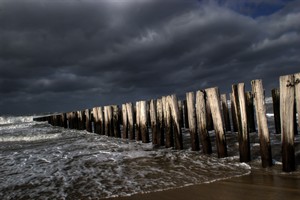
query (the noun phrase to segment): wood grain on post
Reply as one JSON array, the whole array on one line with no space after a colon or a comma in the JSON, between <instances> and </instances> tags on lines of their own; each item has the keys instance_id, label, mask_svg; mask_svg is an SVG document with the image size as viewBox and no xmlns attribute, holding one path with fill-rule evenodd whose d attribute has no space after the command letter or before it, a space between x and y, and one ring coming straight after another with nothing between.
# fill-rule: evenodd
<instances>
[{"instance_id":1,"label":"wood grain on post","mask_svg":"<svg viewBox=\"0 0 300 200\"><path fill-rule=\"evenodd\" d=\"M185 128L189 128L188 117L188 116L187 101L185 100L183 100L183 105L184 119L184 126Z\"/></svg>"},{"instance_id":2,"label":"wood grain on post","mask_svg":"<svg viewBox=\"0 0 300 200\"><path fill-rule=\"evenodd\" d=\"M113 136L119 138L121 137L120 123L119 116L119 107L118 105L114 105L112 106L113 112L112 120L113 124Z\"/></svg>"},{"instance_id":3,"label":"wood grain on post","mask_svg":"<svg viewBox=\"0 0 300 200\"><path fill-rule=\"evenodd\" d=\"M148 125L147 120L147 115L148 117L147 110L147 101L140 101L140 129L142 138L142 142L144 143L148 143L149 141L149 133L147 123Z\"/></svg>"},{"instance_id":4,"label":"wood grain on post","mask_svg":"<svg viewBox=\"0 0 300 200\"><path fill-rule=\"evenodd\" d=\"M104 108L102 107L98 107L98 116L100 124L100 133L101 135L105 135L105 125L104 112Z\"/></svg>"},{"instance_id":5,"label":"wood grain on post","mask_svg":"<svg viewBox=\"0 0 300 200\"><path fill-rule=\"evenodd\" d=\"M253 96L251 92L247 92L245 93L246 101L246 108L247 114L248 126L250 133L255 132L256 132L255 124L254 107Z\"/></svg>"},{"instance_id":6,"label":"wood grain on post","mask_svg":"<svg viewBox=\"0 0 300 200\"><path fill-rule=\"evenodd\" d=\"M202 146L203 152L205 154L210 154L212 153L212 149L211 144L209 133L207 129L206 108L205 96L205 92L203 91L197 91L196 96L196 113L197 125L199 132L200 138L200 142Z\"/></svg>"},{"instance_id":7,"label":"wood grain on post","mask_svg":"<svg viewBox=\"0 0 300 200\"><path fill-rule=\"evenodd\" d=\"M215 88L210 88L205 90L207 97L208 103L211 110L212 116L212 121L213 121L216 138L216 142L218 155L219 158L226 157L227 157L227 150L226 141L225 130L222 115L219 92L217 87L213 87Z\"/></svg>"},{"instance_id":8,"label":"wood grain on post","mask_svg":"<svg viewBox=\"0 0 300 200\"><path fill-rule=\"evenodd\" d=\"M191 146L193 151L198 151L200 150L199 143L199 139L197 131L196 119L195 102L195 97L194 92L189 92L187 93L186 94L187 108L189 129L190 133L191 141Z\"/></svg>"},{"instance_id":9,"label":"wood grain on post","mask_svg":"<svg viewBox=\"0 0 300 200\"><path fill-rule=\"evenodd\" d=\"M238 84L232 85L233 94L235 99L236 115L237 120L238 124L238 136L239 146L240 158L240 162L248 162L251 160L250 151L250 144L249 133L247 117L246 102L245 93L245 89L244 83L240 83Z\"/></svg>"},{"instance_id":10,"label":"wood grain on post","mask_svg":"<svg viewBox=\"0 0 300 200\"><path fill-rule=\"evenodd\" d=\"M112 125L111 121L112 117L111 119L112 115L112 110L111 106L104 106L104 113L105 129L104 127L105 131L105 135L107 136L111 136L111 129L112 131L111 126L112 126L111 123Z\"/></svg>"},{"instance_id":11,"label":"wood grain on post","mask_svg":"<svg viewBox=\"0 0 300 200\"><path fill-rule=\"evenodd\" d=\"M162 99L157 99L157 122L158 124L157 129L158 129L157 133L158 145L163 146L165 144L164 141L164 127L163 110Z\"/></svg>"},{"instance_id":12,"label":"wood grain on post","mask_svg":"<svg viewBox=\"0 0 300 200\"><path fill-rule=\"evenodd\" d=\"M228 107L226 94L222 94L221 96L222 108L224 120L225 126L225 130L227 131L231 131L231 127L230 120L229 111Z\"/></svg>"},{"instance_id":13,"label":"wood grain on post","mask_svg":"<svg viewBox=\"0 0 300 200\"><path fill-rule=\"evenodd\" d=\"M275 128L275 132L276 134L280 134L281 133L281 129L280 114L280 93L279 89L275 89L277 88L273 89L272 90L272 94L273 108L274 118Z\"/></svg>"},{"instance_id":14,"label":"wood grain on post","mask_svg":"<svg viewBox=\"0 0 300 200\"><path fill-rule=\"evenodd\" d=\"M69 116L67 116L69 124L69 129L73 129L73 112L68 112L67 115Z\"/></svg>"},{"instance_id":15,"label":"wood grain on post","mask_svg":"<svg viewBox=\"0 0 300 200\"><path fill-rule=\"evenodd\" d=\"M165 147L167 148L174 147L174 143L173 130L171 112L170 108L170 104L168 100L168 99L167 95L166 97L163 97L163 102L165 102L165 134Z\"/></svg>"},{"instance_id":16,"label":"wood grain on post","mask_svg":"<svg viewBox=\"0 0 300 200\"><path fill-rule=\"evenodd\" d=\"M169 96L168 97L168 103L169 103L172 120L173 130L174 139L174 143L175 149L180 150L184 149L183 148L183 143L181 127L180 122L180 115L178 105L178 101L176 95L171 95Z\"/></svg>"},{"instance_id":17,"label":"wood grain on post","mask_svg":"<svg viewBox=\"0 0 300 200\"><path fill-rule=\"evenodd\" d=\"M61 114L64 116L62 116L63 120L63 126L64 128L68 128L67 122L67 118L66 113Z\"/></svg>"},{"instance_id":18,"label":"wood grain on post","mask_svg":"<svg viewBox=\"0 0 300 200\"><path fill-rule=\"evenodd\" d=\"M178 102L178 106L180 118L180 127L184 127L184 122L183 109L183 105L182 101L179 100Z\"/></svg>"},{"instance_id":19,"label":"wood grain on post","mask_svg":"<svg viewBox=\"0 0 300 200\"><path fill-rule=\"evenodd\" d=\"M142 140L141 132L140 127L140 103L138 100L136 103L136 124L135 129L136 127L135 131L136 135L136 140L138 141Z\"/></svg>"},{"instance_id":20,"label":"wood grain on post","mask_svg":"<svg viewBox=\"0 0 300 200\"><path fill-rule=\"evenodd\" d=\"M156 106L157 104L156 100L153 100L153 98L150 102L150 118L152 134L152 143L155 145L159 144L158 143L158 125L157 120L158 122L157 117L157 110Z\"/></svg>"},{"instance_id":21,"label":"wood grain on post","mask_svg":"<svg viewBox=\"0 0 300 200\"><path fill-rule=\"evenodd\" d=\"M298 113L298 128L300 131L300 73L296 73L295 75L294 73L295 85L295 97L296 109L296 113ZM295 130L296 135L297 134L297 130Z\"/></svg>"},{"instance_id":22,"label":"wood grain on post","mask_svg":"<svg viewBox=\"0 0 300 200\"><path fill-rule=\"evenodd\" d=\"M293 75L288 75L284 76L280 76L280 115L281 123L282 145L282 163L283 171L286 172L290 172L295 170L295 158L294 135L294 111L295 89L294 84L295 84Z\"/></svg>"},{"instance_id":23,"label":"wood grain on post","mask_svg":"<svg viewBox=\"0 0 300 200\"><path fill-rule=\"evenodd\" d=\"M206 103L206 108L207 118L206 116L207 120L207 128L209 131L214 130L213 120L212 116L212 112L210 107L208 103Z\"/></svg>"},{"instance_id":24,"label":"wood grain on post","mask_svg":"<svg viewBox=\"0 0 300 200\"><path fill-rule=\"evenodd\" d=\"M231 109L231 113L233 128L233 132L238 132L237 118L236 109L235 100L234 100L235 98L233 93L230 93Z\"/></svg>"},{"instance_id":25,"label":"wood grain on post","mask_svg":"<svg viewBox=\"0 0 300 200\"><path fill-rule=\"evenodd\" d=\"M78 121L78 130L84 130L85 128L85 122L83 120L82 111L77 111Z\"/></svg>"},{"instance_id":26,"label":"wood grain on post","mask_svg":"<svg viewBox=\"0 0 300 200\"><path fill-rule=\"evenodd\" d=\"M135 130L134 126L135 122L133 105L132 103L126 103L126 108L128 119L128 136L130 140L135 140Z\"/></svg>"},{"instance_id":27,"label":"wood grain on post","mask_svg":"<svg viewBox=\"0 0 300 200\"><path fill-rule=\"evenodd\" d=\"M88 132L92 132L91 119L91 114L90 109L86 109L85 111L86 121L86 129Z\"/></svg>"},{"instance_id":28,"label":"wood grain on post","mask_svg":"<svg viewBox=\"0 0 300 200\"><path fill-rule=\"evenodd\" d=\"M128 120L127 111L126 104L122 104L122 126L123 124L122 138L124 139L128 138Z\"/></svg>"},{"instance_id":29,"label":"wood grain on post","mask_svg":"<svg viewBox=\"0 0 300 200\"><path fill-rule=\"evenodd\" d=\"M263 87L262 82L262 80L254 80L252 81L251 82L252 88L252 92L254 96L255 107L256 113L257 125L258 133L260 141L260 151L262 163L262 167L266 168L272 166L272 156L270 139L268 127L266 114L265 99Z\"/></svg>"},{"instance_id":30,"label":"wood grain on post","mask_svg":"<svg viewBox=\"0 0 300 200\"><path fill-rule=\"evenodd\" d=\"M100 134L100 122L98 114L98 107L93 107L92 110L94 122L94 132L98 134Z\"/></svg>"}]
</instances>

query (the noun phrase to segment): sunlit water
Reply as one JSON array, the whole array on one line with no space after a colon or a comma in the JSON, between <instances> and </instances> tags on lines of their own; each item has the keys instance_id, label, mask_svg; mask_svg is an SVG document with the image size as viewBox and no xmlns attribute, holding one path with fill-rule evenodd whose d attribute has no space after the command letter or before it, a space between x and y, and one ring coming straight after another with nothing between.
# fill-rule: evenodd
<instances>
[{"instance_id":1,"label":"sunlit water","mask_svg":"<svg viewBox=\"0 0 300 200\"><path fill-rule=\"evenodd\" d=\"M229 157L218 160L216 153L206 156L199 152L192 152L190 148L188 131L183 129L185 150L177 151L172 149L158 148L150 144L109 137L83 131L71 130L52 126L44 122L33 122L31 117L0 117L0 199L97 199L116 196L125 196L137 193L156 191L202 183L207 183L223 179L250 174L251 167L259 168L259 146L256 132L251 134L251 144L253 161L249 164L239 162L237 139L236 133L228 133L227 138ZM275 157L274 162L277 166L280 166L280 150L274 148ZM272 144L280 148L280 136L272 134ZM215 141L213 132L211 132L211 140ZM216 152L215 146L213 142L213 151ZM278 174L281 168L277 167ZM296 144L300 139L296 138Z\"/></svg>"}]
</instances>

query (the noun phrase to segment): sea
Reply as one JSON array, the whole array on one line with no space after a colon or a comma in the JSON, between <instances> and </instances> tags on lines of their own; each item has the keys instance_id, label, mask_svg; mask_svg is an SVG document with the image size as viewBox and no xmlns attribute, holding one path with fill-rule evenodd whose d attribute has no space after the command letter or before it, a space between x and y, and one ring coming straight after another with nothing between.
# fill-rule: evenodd
<instances>
[{"instance_id":1,"label":"sea","mask_svg":"<svg viewBox=\"0 0 300 200\"><path fill-rule=\"evenodd\" d=\"M19 199L101 199L124 196L128 196L138 193L146 193L188 186L196 184L205 184L217 181L250 174L252 170L260 170L264 173L273 174L279 174L286 177L295 176L300 177L299 167L295 172L287 173L282 172L281 155L281 136L275 134L272 109L269 105L267 114L271 140L274 167L265 169L261 168L259 149L259 142L257 133L250 133L252 162L246 163L239 163L237 133L227 132L226 134L228 153L228 158L218 158L216 152L214 131L209 131L213 147L213 155L203 155L201 150L197 152L191 150L189 133L188 129L182 129L184 141L184 150L175 150L171 148L158 147L149 143L144 143L119 138L115 138L84 131L66 129L52 126L45 122L32 121L35 116L0 116L0 200ZM297 165L300 165L300 138L298 133L295 139Z\"/></svg>"}]
</instances>

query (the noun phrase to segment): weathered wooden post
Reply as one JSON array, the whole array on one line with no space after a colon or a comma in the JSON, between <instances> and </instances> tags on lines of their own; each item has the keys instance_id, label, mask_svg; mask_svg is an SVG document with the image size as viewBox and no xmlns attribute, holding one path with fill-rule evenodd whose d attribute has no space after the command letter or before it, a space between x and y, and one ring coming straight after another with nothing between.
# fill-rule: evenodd
<instances>
[{"instance_id":1,"label":"weathered wooden post","mask_svg":"<svg viewBox=\"0 0 300 200\"><path fill-rule=\"evenodd\" d=\"M157 99L157 124L158 122L157 130L158 128L157 135L158 145L163 146L165 144L164 141L164 123L163 112L163 108L162 99Z\"/></svg>"},{"instance_id":2,"label":"weathered wooden post","mask_svg":"<svg viewBox=\"0 0 300 200\"><path fill-rule=\"evenodd\" d=\"M270 140L269 132L267 122L266 112L265 101L264 92L262 82L262 80L255 80L251 81L252 88L252 92L254 96L255 107L256 113L257 125L258 133L260 141L260 151L262 163L262 167L268 167L272 166L272 156Z\"/></svg>"},{"instance_id":3,"label":"weathered wooden post","mask_svg":"<svg viewBox=\"0 0 300 200\"><path fill-rule=\"evenodd\" d=\"M169 148L174 146L173 131L171 115L170 106L168 100L167 101L168 97L167 96L163 96L165 97L162 97L164 113L165 131L165 147L168 148Z\"/></svg>"},{"instance_id":4,"label":"weathered wooden post","mask_svg":"<svg viewBox=\"0 0 300 200\"><path fill-rule=\"evenodd\" d=\"M210 138L207 128L207 121L206 117L207 117L206 111L205 92L206 91L200 91L200 90L196 92L196 112L197 126L199 131L200 137L200 142L202 146L203 152L205 154L211 154L212 152L212 150Z\"/></svg>"},{"instance_id":5,"label":"weathered wooden post","mask_svg":"<svg viewBox=\"0 0 300 200\"><path fill-rule=\"evenodd\" d=\"M193 151L199 151L200 149L199 144L199 140L197 131L196 120L195 103L195 97L194 92L190 92L186 93L187 108L188 112L188 121L190 134L191 140L191 146Z\"/></svg>"},{"instance_id":6,"label":"weathered wooden post","mask_svg":"<svg viewBox=\"0 0 300 200\"><path fill-rule=\"evenodd\" d=\"M150 102L150 119L151 123L152 137L152 143L155 145L159 144L158 143L158 131L157 114L157 110L156 106L157 104L156 100L153 100L153 98Z\"/></svg>"},{"instance_id":7,"label":"weathered wooden post","mask_svg":"<svg viewBox=\"0 0 300 200\"><path fill-rule=\"evenodd\" d=\"M119 138L121 137L120 127L119 112L119 107L118 105L114 105L112 106L113 112L112 120L113 124L113 135L111 136Z\"/></svg>"},{"instance_id":8,"label":"weathered wooden post","mask_svg":"<svg viewBox=\"0 0 300 200\"><path fill-rule=\"evenodd\" d=\"M113 113L112 108L111 106L105 106L104 108L104 112L105 128L105 135L108 136L112 136L113 134L112 121L112 117Z\"/></svg>"},{"instance_id":9,"label":"weathered wooden post","mask_svg":"<svg viewBox=\"0 0 300 200\"><path fill-rule=\"evenodd\" d=\"M178 102L178 106L180 118L180 127L184 127L184 122L183 109L183 105L182 101L179 100Z\"/></svg>"},{"instance_id":10,"label":"weathered wooden post","mask_svg":"<svg viewBox=\"0 0 300 200\"><path fill-rule=\"evenodd\" d=\"M236 117L238 124L238 138L239 144L240 158L240 162L248 162L251 160L250 153L250 144L249 133L246 108L245 92L244 87L244 83L238 83L240 84L235 85L237 84L232 85L232 90L235 102L236 113Z\"/></svg>"},{"instance_id":11,"label":"weathered wooden post","mask_svg":"<svg viewBox=\"0 0 300 200\"><path fill-rule=\"evenodd\" d=\"M128 138L128 120L127 111L126 104L122 104L122 126L123 124L122 138L124 139Z\"/></svg>"},{"instance_id":12,"label":"weathered wooden post","mask_svg":"<svg viewBox=\"0 0 300 200\"><path fill-rule=\"evenodd\" d=\"M134 123L135 125L134 118L135 120L134 116L134 113L133 104L131 103L126 103L126 108L128 119L128 130L129 138L130 140L134 140L135 138L135 132Z\"/></svg>"},{"instance_id":13,"label":"weathered wooden post","mask_svg":"<svg viewBox=\"0 0 300 200\"><path fill-rule=\"evenodd\" d=\"M290 172L295 170L295 158L294 135L294 113L295 87L294 75L287 75L285 76L280 76L280 115L281 123L282 145L282 163L283 171L286 172Z\"/></svg>"},{"instance_id":14,"label":"weathered wooden post","mask_svg":"<svg viewBox=\"0 0 300 200\"><path fill-rule=\"evenodd\" d=\"M235 99L233 93L230 93L231 109L231 114L233 126L233 132L238 132L237 118L235 117L237 117L236 110L235 100L233 99Z\"/></svg>"},{"instance_id":15,"label":"weathered wooden post","mask_svg":"<svg viewBox=\"0 0 300 200\"><path fill-rule=\"evenodd\" d=\"M226 94L221 94L222 109L223 113L224 120L225 126L226 131L231 131L231 128L230 119L228 107Z\"/></svg>"},{"instance_id":16,"label":"weathered wooden post","mask_svg":"<svg viewBox=\"0 0 300 200\"><path fill-rule=\"evenodd\" d=\"M68 128L67 122L67 118L66 113L64 113L62 114L62 118L63 122L62 120L63 126L64 128Z\"/></svg>"},{"instance_id":17,"label":"weathered wooden post","mask_svg":"<svg viewBox=\"0 0 300 200\"><path fill-rule=\"evenodd\" d=\"M148 143L149 141L149 133L147 125L147 101L140 101L140 129L142 138L142 142L144 143Z\"/></svg>"},{"instance_id":18,"label":"weathered wooden post","mask_svg":"<svg viewBox=\"0 0 300 200\"><path fill-rule=\"evenodd\" d=\"M140 103L138 100L136 103L136 131L135 129L136 136L136 140L138 141L142 140L140 125L140 109L141 111L140 107Z\"/></svg>"},{"instance_id":19,"label":"weathered wooden post","mask_svg":"<svg viewBox=\"0 0 300 200\"><path fill-rule=\"evenodd\" d=\"M78 130L85 130L85 111L77 111L78 121Z\"/></svg>"},{"instance_id":20,"label":"weathered wooden post","mask_svg":"<svg viewBox=\"0 0 300 200\"><path fill-rule=\"evenodd\" d=\"M275 128L276 134L280 134L281 132L280 114L280 94L279 89L275 89L277 88L273 89L272 90L272 94L273 108L274 118Z\"/></svg>"},{"instance_id":21,"label":"weathered wooden post","mask_svg":"<svg viewBox=\"0 0 300 200\"><path fill-rule=\"evenodd\" d=\"M98 107L93 107L92 109L94 121L94 132L98 134L100 134L100 122L98 114Z\"/></svg>"},{"instance_id":22,"label":"weathered wooden post","mask_svg":"<svg viewBox=\"0 0 300 200\"><path fill-rule=\"evenodd\" d=\"M73 129L73 112L68 112L67 115L69 126L68 124L69 129Z\"/></svg>"},{"instance_id":23,"label":"weathered wooden post","mask_svg":"<svg viewBox=\"0 0 300 200\"><path fill-rule=\"evenodd\" d=\"M251 92L247 92L245 93L246 101L246 108L247 118L248 128L250 133L255 132L256 132L255 124L254 109L253 96Z\"/></svg>"},{"instance_id":24,"label":"weathered wooden post","mask_svg":"<svg viewBox=\"0 0 300 200\"><path fill-rule=\"evenodd\" d=\"M218 156L219 158L226 157L227 157L227 152L226 139L222 115L220 102L220 98L219 91L217 87L213 87L215 88L210 88L205 90L207 97L208 103L211 110L212 115L212 119L214 127L216 137L216 141Z\"/></svg>"},{"instance_id":25,"label":"weathered wooden post","mask_svg":"<svg viewBox=\"0 0 300 200\"><path fill-rule=\"evenodd\" d=\"M295 75L294 73L295 85L295 96L296 110L297 112L295 113L298 113L298 129L300 129L300 73L296 73ZM297 132L297 131L298 130L294 131Z\"/></svg>"},{"instance_id":26,"label":"weathered wooden post","mask_svg":"<svg viewBox=\"0 0 300 200\"><path fill-rule=\"evenodd\" d=\"M86 129L88 132L92 132L91 119L91 113L90 109L85 109L85 113L86 121L85 120L86 124Z\"/></svg>"},{"instance_id":27,"label":"weathered wooden post","mask_svg":"<svg viewBox=\"0 0 300 200\"><path fill-rule=\"evenodd\" d=\"M207 118L206 116L207 120L207 128L209 131L214 130L213 120L212 116L212 112L211 109L207 103L206 104L206 108Z\"/></svg>"},{"instance_id":28,"label":"weathered wooden post","mask_svg":"<svg viewBox=\"0 0 300 200\"><path fill-rule=\"evenodd\" d=\"M183 127L188 128L189 128L188 117L188 116L187 101L185 100L183 100L183 105L184 119L184 124L185 126Z\"/></svg>"},{"instance_id":29,"label":"weathered wooden post","mask_svg":"<svg viewBox=\"0 0 300 200\"><path fill-rule=\"evenodd\" d=\"M181 150L183 149L183 145L182 134L180 123L180 115L178 105L178 101L176 95L172 95L168 96L168 103L170 107L170 112L171 112L174 135L175 143L175 149Z\"/></svg>"}]
</instances>

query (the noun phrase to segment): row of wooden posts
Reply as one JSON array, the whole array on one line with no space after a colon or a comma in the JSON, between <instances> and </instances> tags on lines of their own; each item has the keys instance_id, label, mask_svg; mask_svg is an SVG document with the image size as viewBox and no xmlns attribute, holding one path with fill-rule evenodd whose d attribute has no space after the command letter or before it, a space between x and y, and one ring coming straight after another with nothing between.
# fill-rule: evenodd
<instances>
[{"instance_id":1,"label":"row of wooden posts","mask_svg":"<svg viewBox=\"0 0 300 200\"><path fill-rule=\"evenodd\" d=\"M226 132L238 132L238 138L240 158L240 162L248 162L251 160L250 151L250 142L249 133L257 130L260 142L260 151L263 168L272 166L272 161L271 146L267 122L265 100L263 85L261 80L254 80L251 82L252 88L252 92L245 92L245 85L242 83L232 85L232 93L230 93L231 110L228 106L226 94L220 95L217 87L186 93L186 99L182 101L178 101L176 95L165 96L157 100L145 101L139 101L134 105L131 103L125 103L120 107L116 105L112 105L77 111L36 118L35 121L46 121L55 126L59 126L72 129L85 130L104 135L126 139L141 141L144 143L150 142L149 130L151 127L152 135L152 143L159 146L164 146L167 148L173 147L178 150L183 149L183 143L182 128L188 128L190 133L191 141L191 147L193 151L199 151L201 145L203 154L212 154L212 147L209 133L210 129L215 131L217 153L219 158L227 157ZM282 133L282 155L283 171L287 172L294 171L296 167L295 160L294 134L297 134L296 110L300 111L300 73L280 77L280 90L276 89L272 90L274 119L277 134Z\"/></svg>"}]
</instances>

